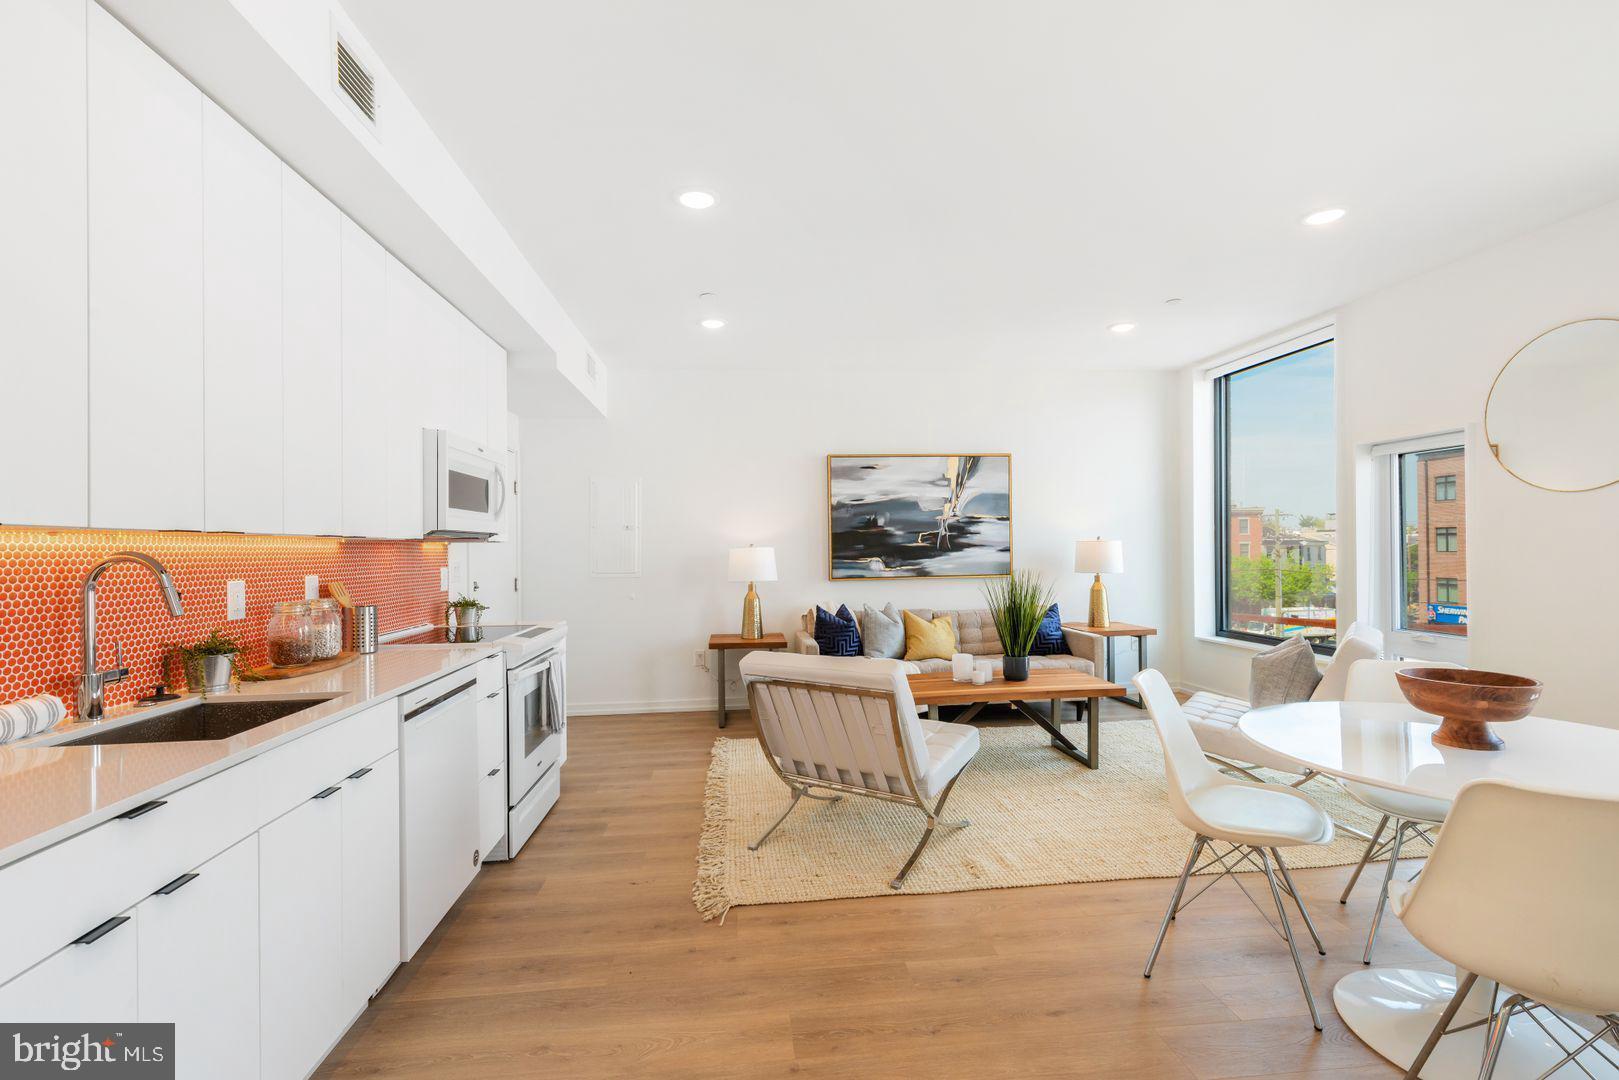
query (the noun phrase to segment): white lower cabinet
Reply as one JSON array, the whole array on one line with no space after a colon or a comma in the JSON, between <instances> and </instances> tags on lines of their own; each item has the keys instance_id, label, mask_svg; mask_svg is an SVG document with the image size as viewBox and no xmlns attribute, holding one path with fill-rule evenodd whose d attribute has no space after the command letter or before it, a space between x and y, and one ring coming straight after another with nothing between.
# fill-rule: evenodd
<instances>
[{"instance_id":1,"label":"white lower cabinet","mask_svg":"<svg viewBox=\"0 0 1619 1080\"><path fill-rule=\"evenodd\" d=\"M141 1022L175 1023L175 1074L179 1080L259 1076L259 878L258 837L251 835L196 869L173 880L138 905L135 932L138 960L138 1017Z\"/></svg>"},{"instance_id":2,"label":"white lower cabinet","mask_svg":"<svg viewBox=\"0 0 1619 1080\"><path fill-rule=\"evenodd\" d=\"M396 751L349 776L343 783L343 908L342 949L345 1007L356 1012L379 990L400 962L400 860L399 755Z\"/></svg>"},{"instance_id":3,"label":"white lower cabinet","mask_svg":"<svg viewBox=\"0 0 1619 1080\"><path fill-rule=\"evenodd\" d=\"M108 920L0 987L0 1015L9 1023L52 1022L78 1023L131 1022L137 1021L137 941L136 910L131 910ZM10 932L26 932L19 926Z\"/></svg>"},{"instance_id":4,"label":"white lower cabinet","mask_svg":"<svg viewBox=\"0 0 1619 1080\"><path fill-rule=\"evenodd\" d=\"M342 964L343 818L344 791L339 786L318 793L259 831L260 1048L261 1076L266 1080L306 1077L315 1067L350 1023L355 1011L345 1007Z\"/></svg>"}]
</instances>

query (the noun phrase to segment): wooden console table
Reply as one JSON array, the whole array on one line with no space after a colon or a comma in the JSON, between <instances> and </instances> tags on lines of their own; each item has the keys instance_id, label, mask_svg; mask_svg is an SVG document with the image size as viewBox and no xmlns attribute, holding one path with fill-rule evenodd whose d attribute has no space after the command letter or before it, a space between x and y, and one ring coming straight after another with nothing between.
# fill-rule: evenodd
<instances>
[{"instance_id":1,"label":"wooden console table","mask_svg":"<svg viewBox=\"0 0 1619 1080\"><path fill-rule=\"evenodd\" d=\"M1101 628L1092 627L1082 622L1063 622L1064 628L1081 631L1103 638L1105 655L1105 678L1110 683L1115 681L1114 641L1118 637L1136 637L1138 644L1138 670L1145 670L1147 666L1147 638L1158 633L1157 628L1114 621L1110 621L1109 626ZM1140 698L1120 697L1121 702L1139 709L1144 707Z\"/></svg>"},{"instance_id":2,"label":"wooden console table","mask_svg":"<svg viewBox=\"0 0 1619 1080\"><path fill-rule=\"evenodd\" d=\"M745 638L738 634L714 634L709 637L708 648L716 653L717 681L718 685L717 726L722 729L727 726L726 703L726 656L729 651L777 650L786 648L788 643L784 634L770 633L758 638Z\"/></svg>"}]
</instances>

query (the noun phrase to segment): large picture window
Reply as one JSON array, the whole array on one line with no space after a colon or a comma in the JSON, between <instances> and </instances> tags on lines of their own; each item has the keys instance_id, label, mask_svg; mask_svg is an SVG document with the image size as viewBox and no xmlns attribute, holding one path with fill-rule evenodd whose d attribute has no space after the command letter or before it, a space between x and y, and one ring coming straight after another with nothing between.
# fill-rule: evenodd
<instances>
[{"instance_id":1,"label":"large picture window","mask_svg":"<svg viewBox=\"0 0 1619 1080\"><path fill-rule=\"evenodd\" d=\"M1216 454L1217 634L1266 643L1300 635L1322 652L1336 645L1336 563L1337 555L1334 342L1324 336L1214 380Z\"/></svg>"}]
</instances>

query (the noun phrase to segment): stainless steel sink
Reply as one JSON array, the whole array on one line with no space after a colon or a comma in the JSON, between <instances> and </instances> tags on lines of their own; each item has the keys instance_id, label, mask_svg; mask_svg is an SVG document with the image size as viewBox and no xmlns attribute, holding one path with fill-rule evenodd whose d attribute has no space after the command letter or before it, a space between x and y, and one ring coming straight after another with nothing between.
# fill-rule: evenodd
<instances>
[{"instance_id":1,"label":"stainless steel sink","mask_svg":"<svg viewBox=\"0 0 1619 1080\"><path fill-rule=\"evenodd\" d=\"M339 695L309 696L294 699L206 700L172 709L161 714L122 724L60 743L64 746L178 742L222 740L319 705Z\"/></svg>"}]
</instances>

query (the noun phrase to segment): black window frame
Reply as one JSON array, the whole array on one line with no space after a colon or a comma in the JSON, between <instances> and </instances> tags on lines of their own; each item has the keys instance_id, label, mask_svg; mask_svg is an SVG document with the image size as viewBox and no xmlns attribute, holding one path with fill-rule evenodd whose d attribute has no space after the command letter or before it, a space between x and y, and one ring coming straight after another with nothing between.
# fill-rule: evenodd
<instances>
[{"instance_id":1,"label":"black window frame","mask_svg":"<svg viewBox=\"0 0 1619 1080\"><path fill-rule=\"evenodd\" d=\"M1434 502L1440 502L1457 501L1457 474L1449 474L1439 475L1434 478ZM1443 489L1448 490L1448 494L1442 493L1441 485L1445 485Z\"/></svg>"},{"instance_id":2,"label":"black window frame","mask_svg":"<svg viewBox=\"0 0 1619 1080\"><path fill-rule=\"evenodd\" d=\"M1213 378L1214 432L1214 455L1215 545L1215 637L1271 646L1287 639L1232 629L1230 625L1228 582L1232 554L1231 541L1229 484L1230 463L1229 426L1229 381L1232 376L1243 374L1327 344L1335 344L1335 334L1312 340L1298 347ZM1336 644L1321 644L1311 640L1311 648L1317 655L1330 656L1336 652ZM1259 533L1260 549L1263 553L1264 522L1261 518ZM1342 629L1334 630L1335 637Z\"/></svg>"},{"instance_id":3,"label":"black window frame","mask_svg":"<svg viewBox=\"0 0 1619 1080\"><path fill-rule=\"evenodd\" d=\"M1435 579L1435 594L1434 603L1443 604L1460 604L1460 578L1440 577ZM1449 597L1440 597L1440 591L1448 586L1452 593Z\"/></svg>"},{"instance_id":4,"label":"black window frame","mask_svg":"<svg viewBox=\"0 0 1619 1080\"><path fill-rule=\"evenodd\" d=\"M1452 554L1459 553L1459 527L1453 526L1434 526L1434 549L1435 553ZM1450 546L1443 546L1445 540L1449 541Z\"/></svg>"}]
</instances>

